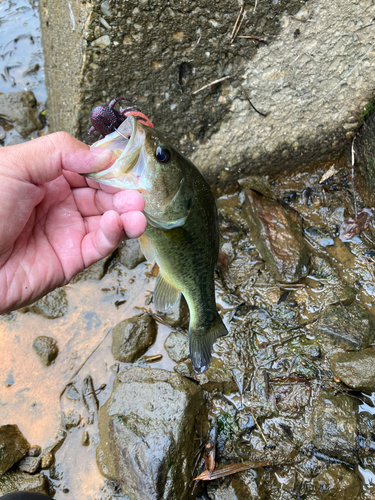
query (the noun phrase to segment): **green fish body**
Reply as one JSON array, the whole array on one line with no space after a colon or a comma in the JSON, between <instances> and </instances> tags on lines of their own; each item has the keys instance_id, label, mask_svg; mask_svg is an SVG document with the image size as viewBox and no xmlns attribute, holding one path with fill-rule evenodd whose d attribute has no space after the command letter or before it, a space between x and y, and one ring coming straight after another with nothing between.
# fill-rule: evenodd
<instances>
[{"instance_id":1,"label":"green fish body","mask_svg":"<svg viewBox=\"0 0 375 500\"><path fill-rule=\"evenodd\" d=\"M140 123L133 116L129 116L119 129L94 145L98 147L109 147L117 159L114 165L105 171L87 175L92 179L105 184L126 189L137 189L145 197L145 213L148 223L145 233L139 239L143 253L149 262L156 262L160 268L154 293L154 301L156 309L161 312L167 312L177 300L181 292L189 305L190 316L189 335L190 354L193 368L198 374L204 371L210 366L212 345L218 337L226 335L227 331L216 309L215 294L214 272L219 250L219 235L216 204L209 186L202 175L194 165L170 145L159 132Z\"/></svg>"}]
</instances>

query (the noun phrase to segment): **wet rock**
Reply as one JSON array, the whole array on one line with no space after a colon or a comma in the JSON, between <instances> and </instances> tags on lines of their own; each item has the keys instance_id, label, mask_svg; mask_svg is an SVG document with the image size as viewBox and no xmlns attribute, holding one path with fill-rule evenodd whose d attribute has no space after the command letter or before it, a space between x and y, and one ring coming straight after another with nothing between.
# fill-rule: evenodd
<instances>
[{"instance_id":1,"label":"wet rock","mask_svg":"<svg viewBox=\"0 0 375 500\"><path fill-rule=\"evenodd\" d=\"M53 464L54 460L54 454L50 452L48 453L44 453L41 457L41 468L43 469L47 469Z\"/></svg>"},{"instance_id":2,"label":"wet rock","mask_svg":"<svg viewBox=\"0 0 375 500\"><path fill-rule=\"evenodd\" d=\"M3 474L25 455L29 449L29 444L17 427L17 425L2 425L0 428L0 475Z\"/></svg>"},{"instance_id":3,"label":"wet rock","mask_svg":"<svg viewBox=\"0 0 375 500\"><path fill-rule=\"evenodd\" d=\"M137 367L117 376L111 396L105 405L100 409L99 420L100 443L97 453L97 459L100 470L108 478L119 482L124 493L133 499L148 500L177 498L183 500L189 497L188 485L191 479L191 466L196 450L194 424L196 416L203 402L202 392L197 385L176 374L162 370L141 368Z\"/></svg>"},{"instance_id":4,"label":"wet rock","mask_svg":"<svg viewBox=\"0 0 375 500\"><path fill-rule=\"evenodd\" d=\"M375 472L374 454L375 450L375 415L372 414L366 411L362 411L362 412L358 414L357 421L357 442L359 450L358 449L359 458L360 456L361 466L365 469L370 469L374 474Z\"/></svg>"},{"instance_id":5,"label":"wet rock","mask_svg":"<svg viewBox=\"0 0 375 500\"><path fill-rule=\"evenodd\" d=\"M30 475L24 472L18 471L9 472L0 477L0 496L13 492L24 491L36 493L41 493L50 496L49 491L49 482L47 478L44 474L40 474Z\"/></svg>"},{"instance_id":6,"label":"wet rock","mask_svg":"<svg viewBox=\"0 0 375 500\"><path fill-rule=\"evenodd\" d=\"M167 324L173 327L176 326L187 329L189 325L189 321L190 317L189 310L186 300L180 292L178 299L172 307L168 311L163 317L163 318Z\"/></svg>"},{"instance_id":7,"label":"wet rock","mask_svg":"<svg viewBox=\"0 0 375 500\"><path fill-rule=\"evenodd\" d=\"M33 348L36 353L39 357L42 364L46 367L50 366L57 357L59 352L56 340L50 337L44 336L40 336L35 339L33 344Z\"/></svg>"},{"instance_id":8,"label":"wet rock","mask_svg":"<svg viewBox=\"0 0 375 500\"><path fill-rule=\"evenodd\" d=\"M89 446L90 442L90 437L88 431L84 431L83 436L82 434L81 445L84 446Z\"/></svg>"},{"instance_id":9,"label":"wet rock","mask_svg":"<svg viewBox=\"0 0 375 500\"><path fill-rule=\"evenodd\" d=\"M118 248L119 261L123 265L129 269L133 269L146 260L141 250L140 245L138 239L131 239L121 243Z\"/></svg>"},{"instance_id":10,"label":"wet rock","mask_svg":"<svg viewBox=\"0 0 375 500\"><path fill-rule=\"evenodd\" d=\"M254 235L255 240L257 247L266 263L268 269L275 279L284 282L294 282L307 275L308 271L308 265L310 256L309 251L301 233L301 229L283 207L273 200L266 198L251 190L246 190L243 210L249 226Z\"/></svg>"},{"instance_id":11,"label":"wet rock","mask_svg":"<svg viewBox=\"0 0 375 500\"><path fill-rule=\"evenodd\" d=\"M13 92L4 94L0 94L0 118L10 122L21 136L25 138L33 132L42 128L42 125L38 117L39 113L36 107L36 99L34 95L31 91L23 91L21 92Z\"/></svg>"},{"instance_id":12,"label":"wet rock","mask_svg":"<svg viewBox=\"0 0 375 500\"><path fill-rule=\"evenodd\" d=\"M329 230L318 228L310 227L305 229L305 234L309 237L315 242L322 247L326 247L335 245L334 244L334 239L333 239L331 234Z\"/></svg>"},{"instance_id":13,"label":"wet rock","mask_svg":"<svg viewBox=\"0 0 375 500\"><path fill-rule=\"evenodd\" d=\"M6 135L6 132L2 126L0 124L0 141L5 139Z\"/></svg>"},{"instance_id":14,"label":"wet rock","mask_svg":"<svg viewBox=\"0 0 375 500\"><path fill-rule=\"evenodd\" d=\"M41 453L41 447L37 445L32 445L34 446L31 446L27 454L27 456L32 457L38 457Z\"/></svg>"},{"instance_id":15,"label":"wet rock","mask_svg":"<svg viewBox=\"0 0 375 500\"><path fill-rule=\"evenodd\" d=\"M266 498L264 491L257 486L256 479L256 472L252 470L239 473L221 480L210 481L207 486L207 493L210 500L262 500Z\"/></svg>"},{"instance_id":16,"label":"wet rock","mask_svg":"<svg viewBox=\"0 0 375 500\"><path fill-rule=\"evenodd\" d=\"M133 362L142 356L155 341L156 340L157 330L156 324L153 318L148 315L139 315L122 321L116 325L113 331L112 353L115 359L122 362Z\"/></svg>"},{"instance_id":17,"label":"wet rock","mask_svg":"<svg viewBox=\"0 0 375 500\"><path fill-rule=\"evenodd\" d=\"M334 395L323 391L315 402L313 414L311 420L311 425L313 426L312 441L317 450L329 456L343 460L350 463L356 463L358 460L356 454L356 431L357 423L355 415L355 408L353 398L340 394Z\"/></svg>"},{"instance_id":18,"label":"wet rock","mask_svg":"<svg viewBox=\"0 0 375 500\"><path fill-rule=\"evenodd\" d=\"M307 498L311 500L352 500L358 497L362 489L362 482L355 472L347 467L340 465L329 466L329 469L321 473L313 479L311 487L308 488Z\"/></svg>"},{"instance_id":19,"label":"wet rock","mask_svg":"<svg viewBox=\"0 0 375 500\"><path fill-rule=\"evenodd\" d=\"M172 332L167 338L164 345L167 351L170 358L177 363L184 360L188 359L190 355L189 352L189 344L188 335L186 335L181 332Z\"/></svg>"},{"instance_id":20,"label":"wet rock","mask_svg":"<svg viewBox=\"0 0 375 500\"><path fill-rule=\"evenodd\" d=\"M66 293L63 288L58 288L45 296L33 304L20 309L19 312L23 313L30 312L41 315L49 319L53 319L61 317L67 313L68 307L68 303Z\"/></svg>"},{"instance_id":21,"label":"wet rock","mask_svg":"<svg viewBox=\"0 0 375 500\"><path fill-rule=\"evenodd\" d=\"M375 154L375 109L372 104L372 111L370 106L364 112L366 113L366 117L355 144L355 148L357 155L357 163L366 180L361 190L361 195L364 196L368 205L374 206L375 200L375 168L374 164Z\"/></svg>"},{"instance_id":22,"label":"wet rock","mask_svg":"<svg viewBox=\"0 0 375 500\"><path fill-rule=\"evenodd\" d=\"M105 274L107 270L109 262L111 259L111 255L104 258L95 263L71 279L70 284L76 283L80 281L95 280L101 280Z\"/></svg>"},{"instance_id":23,"label":"wet rock","mask_svg":"<svg viewBox=\"0 0 375 500\"><path fill-rule=\"evenodd\" d=\"M41 464L41 458L40 456L34 457L30 456L26 456L20 461L18 466L19 470L32 474L36 473L39 469Z\"/></svg>"},{"instance_id":24,"label":"wet rock","mask_svg":"<svg viewBox=\"0 0 375 500\"><path fill-rule=\"evenodd\" d=\"M341 352L333 354L330 359L331 369L335 377L336 377L351 388L363 391L375 391L375 347L370 347L361 351Z\"/></svg>"},{"instance_id":25,"label":"wet rock","mask_svg":"<svg viewBox=\"0 0 375 500\"><path fill-rule=\"evenodd\" d=\"M62 418L65 429L69 430L70 429L79 425L81 421L81 416L77 411L73 409L66 413L62 411Z\"/></svg>"},{"instance_id":26,"label":"wet rock","mask_svg":"<svg viewBox=\"0 0 375 500\"><path fill-rule=\"evenodd\" d=\"M375 319L368 311L357 303L353 303L345 306L339 303L336 305L331 305L326 308L319 319L314 328L317 340L322 348L327 352L338 347L348 350L357 349L362 349L370 345L375 339Z\"/></svg>"}]
</instances>

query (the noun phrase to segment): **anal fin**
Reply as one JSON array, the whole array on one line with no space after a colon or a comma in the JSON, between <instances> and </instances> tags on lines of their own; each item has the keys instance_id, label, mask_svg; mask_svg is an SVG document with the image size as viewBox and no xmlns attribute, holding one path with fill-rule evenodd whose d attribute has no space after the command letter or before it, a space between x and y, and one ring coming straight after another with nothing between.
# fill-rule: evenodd
<instances>
[{"instance_id":1,"label":"anal fin","mask_svg":"<svg viewBox=\"0 0 375 500\"><path fill-rule=\"evenodd\" d=\"M178 299L180 291L166 280L159 270L156 286L153 294L155 307L157 311L162 312L167 312L175 303Z\"/></svg>"}]
</instances>

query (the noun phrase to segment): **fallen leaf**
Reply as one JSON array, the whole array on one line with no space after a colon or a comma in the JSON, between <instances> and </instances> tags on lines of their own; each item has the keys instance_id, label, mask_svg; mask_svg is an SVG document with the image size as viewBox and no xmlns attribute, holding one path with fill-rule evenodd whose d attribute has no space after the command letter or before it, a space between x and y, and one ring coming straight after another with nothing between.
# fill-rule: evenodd
<instances>
[{"instance_id":1,"label":"fallen leaf","mask_svg":"<svg viewBox=\"0 0 375 500\"><path fill-rule=\"evenodd\" d=\"M250 469L255 469L267 466L273 465L273 463L269 461L260 461L258 462L252 462L251 464L235 463L229 464L216 469L211 473L207 470L194 479L196 481L200 480L205 481L210 481L216 479L239 472Z\"/></svg>"},{"instance_id":2,"label":"fallen leaf","mask_svg":"<svg viewBox=\"0 0 375 500\"><path fill-rule=\"evenodd\" d=\"M334 176L337 172L337 171L334 166L335 165L331 165L331 166L328 171L324 174L319 182L321 184L325 181L329 179L330 177Z\"/></svg>"},{"instance_id":3,"label":"fallen leaf","mask_svg":"<svg viewBox=\"0 0 375 500\"><path fill-rule=\"evenodd\" d=\"M351 239L355 236L363 232L368 226L374 214L374 210L371 208L365 208L356 216L352 215L345 219L340 228L340 232L339 236L342 241L347 241Z\"/></svg>"}]
</instances>

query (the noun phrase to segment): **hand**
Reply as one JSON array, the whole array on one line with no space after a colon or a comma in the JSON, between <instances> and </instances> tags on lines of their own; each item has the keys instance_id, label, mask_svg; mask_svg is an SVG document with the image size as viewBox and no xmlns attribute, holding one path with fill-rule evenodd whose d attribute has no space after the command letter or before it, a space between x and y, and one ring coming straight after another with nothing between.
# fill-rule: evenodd
<instances>
[{"instance_id":1,"label":"hand","mask_svg":"<svg viewBox=\"0 0 375 500\"><path fill-rule=\"evenodd\" d=\"M64 132L58 132L15 146L0 148L0 314L32 303L50 291L69 282L79 272L108 255L126 238L135 238L141 235L146 227L146 219L142 213L144 202L142 197L137 191L121 191L98 184L79 175L108 168L113 161L112 153L103 149L92 149Z\"/></svg>"}]
</instances>

